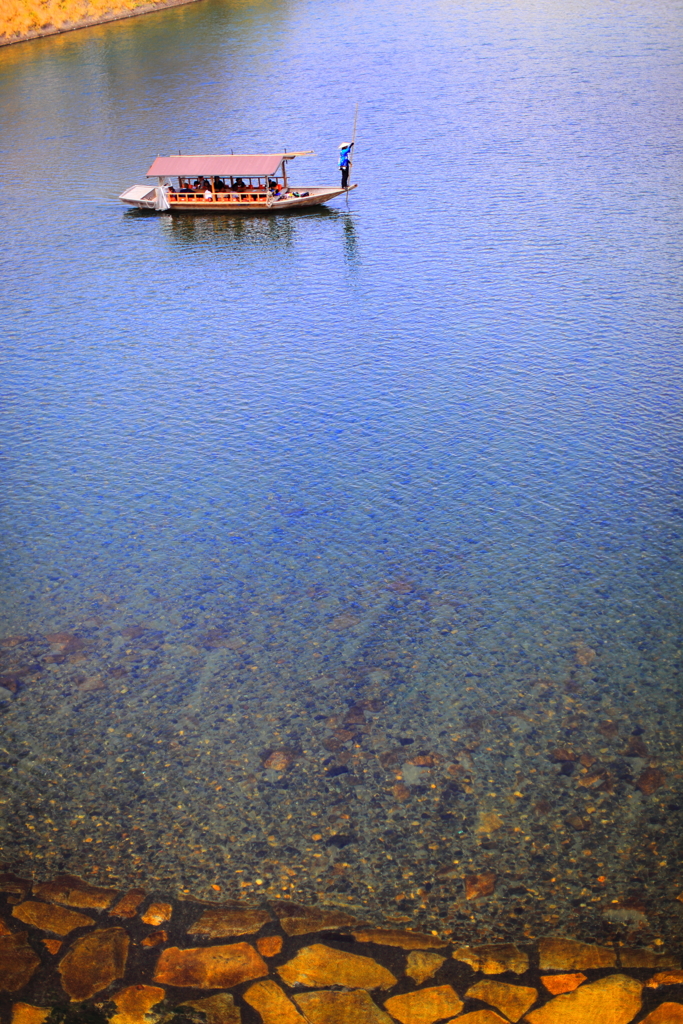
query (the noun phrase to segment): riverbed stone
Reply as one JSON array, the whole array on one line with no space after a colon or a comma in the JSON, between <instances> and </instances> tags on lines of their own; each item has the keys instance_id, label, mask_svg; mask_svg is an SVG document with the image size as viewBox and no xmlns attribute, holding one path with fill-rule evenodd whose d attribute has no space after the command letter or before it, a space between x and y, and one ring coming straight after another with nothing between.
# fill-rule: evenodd
<instances>
[{"instance_id":1,"label":"riverbed stone","mask_svg":"<svg viewBox=\"0 0 683 1024\"><path fill-rule=\"evenodd\" d=\"M635 785L643 794L647 796L651 795L665 783L666 779L665 773L655 767L647 767L636 780Z\"/></svg>"},{"instance_id":2,"label":"riverbed stone","mask_svg":"<svg viewBox=\"0 0 683 1024\"><path fill-rule=\"evenodd\" d=\"M366 991L343 992L339 991L317 991L294 996L294 1000L300 1008L309 1024L393 1024L391 1017L377 1006Z\"/></svg>"},{"instance_id":3,"label":"riverbed stone","mask_svg":"<svg viewBox=\"0 0 683 1024\"><path fill-rule=\"evenodd\" d=\"M125 918L134 918L140 905L145 898L146 894L143 889L137 888L129 891L121 897L109 911L109 915Z\"/></svg>"},{"instance_id":4,"label":"riverbed stone","mask_svg":"<svg viewBox=\"0 0 683 1024\"><path fill-rule=\"evenodd\" d=\"M526 953L513 944L489 944L485 945L460 947L451 954L453 958L467 963L476 971L489 975L509 972L519 974L525 973L529 968L529 959Z\"/></svg>"},{"instance_id":5,"label":"riverbed stone","mask_svg":"<svg viewBox=\"0 0 683 1024\"><path fill-rule=\"evenodd\" d=\"M268 974L268 968L265 962L251 945L243 943L181 949L177 947L171 947L162 951L153 978L155 982L182 987L205 988L229 988L247 981L255 980Z\"/></svg>"},{"instance_id":6,"label":"riverbed stone","mask_svg":"<svg viewBox=\"0 0 683 1024\"><path fill-rule=\"evenodd\" d=\"M665 955L646 949L639 949L621 948L619 952L619 959L621 968L630 969L644 968L649 969L663 969L668 968L677 969L681 967L681 962L679 958Z\"/></svg>"},{"instance_id":7,"label":"riverbed stone","mask_svg":"<svg viewBox=\"0 0 683 1024\"><path fill-rule=\"evenodd\" d=\"M206 1024L241 1024L241 1010L235 1004L232 994L228 993L220 993L215 995L191 1001L181 1004L183 1007L187 1006L197 1010L206 1015Z\"/></svg>"},{"instance_id":8,"label":"riverbed stone","mask_svg":"<svg viewBox=\"0 0 683 1024\"><path fill-rule=\"evenodd\" d=\"M656 974L646 982L646 987L651 988L656 988L662 985L683 984L683 970L676 969L665 970Z\"/></svg>"},{"instance_id":9,"label":"riverbed stone","mask_svg":"<svg viewBox=\"0 0 683 1024\"><path fill-rule=\"evenodd\" d=\"M41 960L28 944L28 932L17 932L12 934L0 936L0 992L17 992L32 978Z\"/></svg>"},{"instance_id":10,"label":"riverbed stone","mask_svg":"<svg viewBox=\"0 0 683 1024\"><path fill-rule=\"evenodd\" d=\"M384 1002L385 1009L402 1024L432 1024L436 1021L453 1016L460 1012L464 1004L451 985L442 985L418 990L404 994L393 996Z\"/></svg>"},{"instance_id":11,"label":"riverbed stone","mask_svg":"<svg viewBox=\"0 0 683 1024\"><path fill-rule=\"evenodd\" d=\"M50 902L85 909L108 909L119 894L117 890L90 885L83 880L76 876L64 874L49 882L33 884L33 895Z\"/></svg>"},{"instance_id":12,"label":"riverbed stone","mask_svg":"<svg viewBox=\"0 0 683 1024\"><path fill-rule=\"evenodd\" d=\"M260 1014L263 1024L307 1024L300 1012L277 983L269 979L254 983L244 994L244 999Z\"/></svg>"},{"instance_id":13,"label":"riverbed stone","mask_svg":"<svg viewBox=\"0 0 683 1024\"><path fill-rule=\"evenodd\" d=\"M642 986L640 982L623 974L613 974L592 983L587 983L572 992L558 996L543 1006L528 1013L525 1019L530 1024L600 1024L629 1024L640 1009Z\"/></svg>"},{"instance_id":14,"label":"riverbed stone","mask_svg":"<svg viewBox=\"0 0 683 1024\"><path fill-rule=\"evenodd\" d=\"M43 938L41 942L51 955L55 955L60 952L63 945L62 941L57 939Z\"/></svg>"},{"instance_id":15,"label":"riverbed stone","mask_svg":"<svg viewBox=\"0 0 683 1024\"><path fill-rule=\"evenodd\" d=\"M538 998L538 993L535 988L511 984L493 980L486 979L476 983L467 990L466 997L475 998L492 1005L501 1011L515 1024L530 1008Z\"/></svg>"},{"instance_id":16,"label":"riverbed stone","mask_svg":"<svg viewBox=\"0 0 683 1024\"><path fill-rule=\"evenodd\" d=\"M95 922L93 918L58 905L29 900L12 907L12 916L26 924L29 924L41 930L51 932L59 936L63 937L78 928L94 924Z\"/></svg>"},{"instance_id":17,"label":"riverbed stone","mask_svg":"<svg viewBox=\"0 0 683 1024\"><path fill-rule=\"evenodd\" d=\"M23 879L11 872L0 872L0 891L7 892L25 899L30 892L32 884L29 880Z\"/></svg>"},{"instance_id":18,"label":"riverbed stone","mask_svg":"<svg viewBox=\"0 0 683 1024\"><path fill-rule=\"evenodd\" d=\"M562 994L573 991L587 979L586 974L580 973L567 973L554 975L544 976L541 979L544 986L551 994L556 995Z\"/></svg>"},{"instance_id":19,"label":"riverbed stone","mask_svg":"<svg viewBox=\"0 0 683 1024\"><path fill-rule=\"evenodd\" d=\"M106 929L98 929L77 939L57 966L62 979L62 985L72 1002L85 1000L106 988L115 980L123 977L125 969L130 941L126 932L120 926Z\"/></svg>"},{"instance_id":20,"label":"riverbed stone","mask_svg":"<svg viewBox=\"0 0 683 1024\"><path fill-rule=\"evenodd\" d=\"M445 961L445 957L435 953L414 950L409 953L407 959L405 973L409 977L419 985L433 976L439 969Z\"/></svg>"},{"instance_id":21,"label":"riverbed stone","mask_svg":"<svg viewBox=\"0 0 683 1024\"><path fill-rule=\"evenodd\" d=\"M612 967L616 967L616 955L613 949L584 943L570 938L542 938L538 944L541 971L556 970L569 971Z\"/></svg>"},{"instance_id":22,"label":"riverbed stone","mask_svg":"<svg viewBox=\"0 0 683 1024\"><path fill-rule=\"evenodd\" d=\"M683 1003L665 1002L655 1009L642 1020L639 1024L683 1024Z\"/></svg>"},{"instance_id":23,"label":"riverbed stone","mask_svg":"<svg viewBox=\"0 0 683 1024\"><path fill-rule=\"evenodd\" d=\"M110 1018L111 1024L150 1024L150 1021L157 1018L148 1016L153 1007L163 1000L165 993L164 988L148 985L138 984L126 987L115 994L112 998L118 1012Z\"/></svg>"},{"instance_id":24,"label":"riverbed stone","mask_svg":"<svg viewBox=\"0 0 683 1024\"><path fill-rule=\"evenodd\" d=\"M154 926L158 926L167 922L171 919L173 908L172 904L167 902L153 902L141 916L141 922Z\"/></svg>"},{"instance_id":25,"label":"riverbed stone","mask_svg":"<svg viewBox=\"0 0 683 1024\"><path fill-rule=\"evenodd\" d=\"M274 901L272 905L282 927L286 934L291 937L309 933L327 930L337 930L357 925L358 921L351 916L341 911L308 907L287 901Z\"/></svg>"},{"instance_id":26,"label":"riverbed stone","mask_svg":"<svg viewBox=\"0 0 683 1024\"><path fill-rule=\"evenodd\" d=\"M201 934L210 938L230 937L257 932L265 923L271 920L269 912L261 908L237 907L218 907L205 909L201 916L188 930L188 934L193 935Z\"/></svg>"},{"instance_id":27,"label":"riverbed stone","mask_svg":"<svg viewBox=\"0 0 683 1024\"><path fill-rule=\"evenodd\" d=\"M494 892L497 880L497 876L495 872L488 871L478 874L469 874L465 875L465 894L467 900L475 899L490 895Z\"/></svg>"},{"instance_id":28,"label":"riverbed stone","mask_svg":"<svg viewBox=\"0 0 683 1024\"><path fill-rule=\"evenodd\" d=\"M270 935L261 937L257 939L256 946L259 953L264 957L272 957L277 955L282 951L283 943L283 938L279 935Z\"/></svg>"},{"instance_id":29,"label":"riverbed stone","mask_svg":"<svg viewBox=\"0 0 683 1024\"><path fill-rule=\"evenodd\" d=\"M413 932L379 928L356 929L352 933L355 940L359 942L369 942L401 948L405 950L440 948L447 946L447 942L434 935Z\"/></svg>"},{"instance_id":30,"label":"riverbed stone","mask_svg":"<svg viewBox=\"0 0 683 1024\"><path fill-rule=\"evenodd\" d=\"M44 1024L52 1009L21 1002L18 1002L12 1005L11 1024Z\"/></svg>"},{"instance_id":31,"label":"riverbed stone","mask_svg":"<svg viewBox=\"0 0 683 1024\"><path fill-rule=\"evenodd\" d=\"M335 949L318 943L299 950L295 957L277 969L280 976L288 986L304 985L310 987L333 985L364 989L389 988L398 981L391 972L371 958Z\"/></svg>"}]
</instances>

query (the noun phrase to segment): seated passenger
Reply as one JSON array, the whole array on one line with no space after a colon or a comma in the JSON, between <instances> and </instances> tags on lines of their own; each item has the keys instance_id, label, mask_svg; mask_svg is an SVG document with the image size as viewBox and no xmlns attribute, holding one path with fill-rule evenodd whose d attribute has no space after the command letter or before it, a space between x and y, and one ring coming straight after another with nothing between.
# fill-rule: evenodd
<instances>
[{"instance_id":1,"label":"seated passenger","mask_svg":"<svg viewBox=\"0 0 683 1024\"><path fill-rule=\"evenodd\" d=\"M218 177L214 177L214 187L216 191L225 191L226 189L225 183L222 178Z\"/></svg>"},{"instance_id":2,"label":"seated passenger","mask_svg":"<svg viewBox=\"0 0 683 1024\"><path fill-rule=\"evenodd\" d=\"M205 201L212 201L213 199L213 193L211 189L210 188L206 188L204 192L203 197Z\"/></svg>"},{"instance_id":3,"label":"seated passenger","mask_svg":"<svg viewBox=\"0 0 683 1024\"><path fill-rule=\"evenodd\" d=\"M237 178L234 183L233 187L233 191L242 192L246 190L246 186L244 182L241 178Z\"/></svg>"}]
</instances>

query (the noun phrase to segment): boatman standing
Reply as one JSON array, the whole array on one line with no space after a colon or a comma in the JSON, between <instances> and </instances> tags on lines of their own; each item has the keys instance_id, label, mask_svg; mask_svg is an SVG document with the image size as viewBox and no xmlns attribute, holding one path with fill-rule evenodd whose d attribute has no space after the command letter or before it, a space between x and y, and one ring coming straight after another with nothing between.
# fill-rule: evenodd
<instances>
[{"instance_id":1,"label":"boatman standing","mask_svg":"<svg viewBox=\"0 0 683 1024\"><path fill-rule=\"evenodd\" d=\"M348 187L348 182L352 161L352 157L351 153L354 142L342 144L339 148L340 152L339 159L339 167L341 171L341 187L345 189Z\"/></svg>"}]
</instances>

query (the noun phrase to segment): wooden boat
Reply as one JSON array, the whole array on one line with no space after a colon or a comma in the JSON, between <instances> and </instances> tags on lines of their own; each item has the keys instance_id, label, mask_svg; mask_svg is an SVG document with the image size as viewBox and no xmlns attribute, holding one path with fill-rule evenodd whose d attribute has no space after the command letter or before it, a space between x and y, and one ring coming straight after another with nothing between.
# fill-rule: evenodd
<instances>
[{"instance_id":1,"label":"wooden boat","mask_svg":"<svg viewBox=\"0 0 683 1024\"><path fill-rule=\"evenodd\" d=\"M148 178L157 178L158 185L134 185L119 196L120 201L139 208L160 211L203 213L226 212L245 212L274 213L300 207L319 205L355 188L355 184L346 188L335 186L292 187L288 181L286 164L297 156L307 155L312 151L264 154L182 155L156 158L146 174Z\"/></svg>"}]
</instances>

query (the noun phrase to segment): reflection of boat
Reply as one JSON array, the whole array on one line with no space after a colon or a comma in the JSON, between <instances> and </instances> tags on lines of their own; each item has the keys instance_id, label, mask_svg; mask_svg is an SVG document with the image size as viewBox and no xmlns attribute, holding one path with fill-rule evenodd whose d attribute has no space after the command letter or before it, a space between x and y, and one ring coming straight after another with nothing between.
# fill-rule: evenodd
<instances>
[{"instance_id":1,"label":"reflection of boat","mask_svg":"<svg viewBox=\"0 0 683 1024\"><path fill-rule=\"evenodd\" d=\"M119 196L123 202L141 208L159 211L202 212L278 212L294 208L318 205L356 188L355 184L345 188L337 186L291 187L287 180L286 163L297 156L308 155L304 152L266 154L188 155L157 157L147 173L147 177L157 177L157 186L134 185Z\"/></svg>"}]
</instances>

